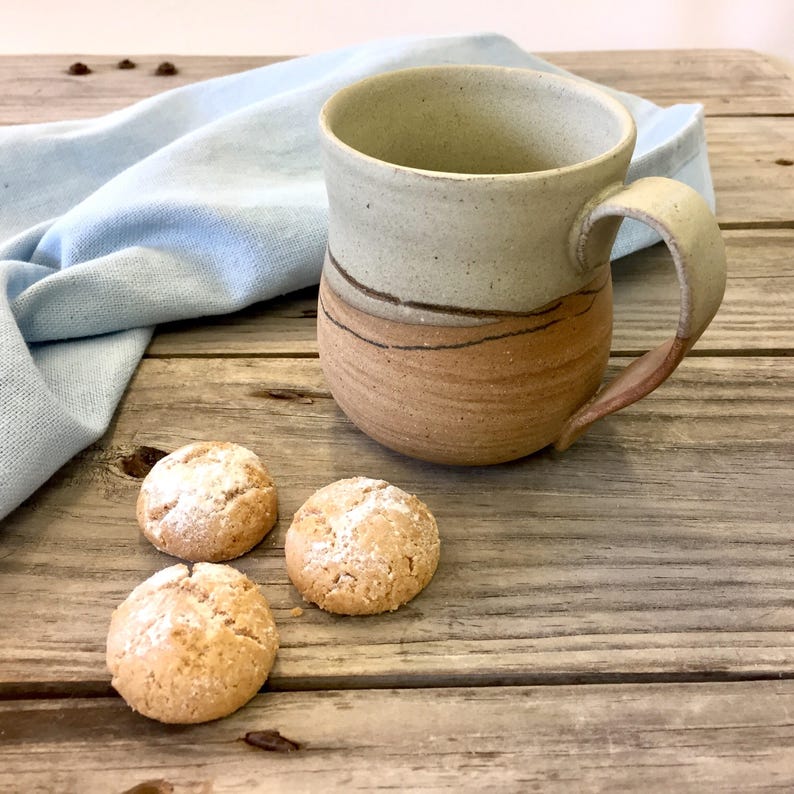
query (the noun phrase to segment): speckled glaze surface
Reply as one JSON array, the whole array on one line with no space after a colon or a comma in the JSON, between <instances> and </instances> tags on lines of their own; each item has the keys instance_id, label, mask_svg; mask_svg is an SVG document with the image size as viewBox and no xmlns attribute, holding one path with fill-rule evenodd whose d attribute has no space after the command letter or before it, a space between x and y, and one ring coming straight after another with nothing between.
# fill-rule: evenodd
<instances>
[{"instance_id":1,"label":"speckled glaze surface","mask_svg":"<svg viewBox=\"0 0 794 794\"><path fill-rule=\"evenodd\" d=\"M521 457L552 443L563 449L599 417L641 397L672 370L697 336L680 337L683 328L705 327L718 306L724 285L724 254L715 221L698 195L669 180L640 180L655 183L633 192L623 186L636 136L633 118L617 101L587 84L534 71L482 66L441 66L387 72L342 89L325 104L320 119L329 210L329 241L319 298L318 337L322 369L338 404L361 429L385 445L412 456L451 464L490 464ZM608 405L599 403L598 389L608 360L612 318L609 254L622 217L628 215L655 225L672 249L683 291L695 283L694 303L683 300L677 345L666 343L609 395ZM691 278L692 270L705 259L705 277Z\"/></svg>"}]
</instances>

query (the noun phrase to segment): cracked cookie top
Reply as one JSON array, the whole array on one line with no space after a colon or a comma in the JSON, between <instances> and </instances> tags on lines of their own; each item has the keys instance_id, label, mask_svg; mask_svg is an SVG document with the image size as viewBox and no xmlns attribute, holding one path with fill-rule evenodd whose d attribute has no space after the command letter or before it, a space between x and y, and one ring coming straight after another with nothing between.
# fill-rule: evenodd
<instances>
[{"instance_id":1,"label":"cracked cookie top","mask_svg":"<svg viewBox=\"0 0 794 794\"><path fill-rule=\"evenodd\" d=\"M416 497L382 480L357 477L335 482L315 492L296 513L286 536L285 551L288 575L304 598L328 611L343 614L373 614L396 609L416 596L430 581L438 565L440 544L436 522L426 505Z\"/></svg>"},{"instance_id":2,"label":"cracked cookie top","mask_svg":"<svg viewBox=\"0 0 794 794\"><path fill-rule=\"evenodd\" d=\"M148 717L167 723L198 723L226 716L244 705L263 685L273 665L278 645L278 635L268 603L256 585L243 574L226 565L197 563L191 572L184 564L177 564L158 572L136 587L112 615L107 641L107 663L114 687L132 708Z\"/></svg>"},{"instance_id":3,"label":"cracked cookie top","mask_svg":"<svg viewBox=\"0 0 794 794\"><path fill-rule=\"evenodd\" d=\"M157 462L143 481L137 504L137 519L143 533L157 549L186 560L215 562L236 558L257 545L274 525L277 517L277 491L267 468L253 452L237 444L221 442L197 442L178 449Z\"/></svg>"}]
</instances>

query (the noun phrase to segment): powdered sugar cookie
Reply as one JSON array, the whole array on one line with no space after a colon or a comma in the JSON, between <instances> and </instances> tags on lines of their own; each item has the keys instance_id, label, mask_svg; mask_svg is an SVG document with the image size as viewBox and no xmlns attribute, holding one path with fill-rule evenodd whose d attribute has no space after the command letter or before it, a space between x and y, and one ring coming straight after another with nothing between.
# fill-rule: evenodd
<instances>
[{"instance_id":1,"label":"powdered sugar cookie","mask_svg":"<svg viewBox=\"0 0 794 794\"><path fill-rule=\"evenodd\" d=\"M159 550L187 560L214 562L238 557L257 545L273 526L277 517L277 492L268 470L253 452L237 444L217 442L199 442L182 447L158 461L143 481L137 504L137 519L143 533Z\"/></svg>"},{"instance_id":2,"label":"powdered sugar cookie","mask_svg":"<svg viewBox=\"0 0 794 794\"><path fill-rule=\"evenodd\" d=\"M335 482L315 492L297 512L286 536L285 551L288 575L303 597L330 612L342 614L372 614L396 609L417 595L430 581L438 565L440 544L436 521L424 503L417 498L382 480L357 477Z\"/></svg>"},{"instance_id":3,"label":"powdered sugar cookie","mask_svg":"<svg viewBox=\"0 0 794 794\"><path fill-rule=\"evenodd\" d=\"M135 588L112 615L107 641L107 665L113 677L112 684L132 708L148 717L167 723L198 723L226 716L239 708L254 696L264 683L273 665L278 645L278 635L267 601L253 582L230 566L198 562L191 573L183 563L159 571Z\"/></svg>"}]
</instances>

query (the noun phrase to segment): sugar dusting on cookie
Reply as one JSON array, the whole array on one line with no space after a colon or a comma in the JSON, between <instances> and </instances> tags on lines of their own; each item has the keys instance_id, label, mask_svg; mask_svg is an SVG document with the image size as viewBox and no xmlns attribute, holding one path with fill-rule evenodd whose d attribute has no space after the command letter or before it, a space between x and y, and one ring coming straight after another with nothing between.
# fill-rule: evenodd
<instances>
[{"instance_id":1,"label":"sugar dusting on cookie","mask_svg":"<svg viewBox=\"0 0 794 794\"><path fill-rule=\"evenodd\" d=\"M346 482L340 490L353 502L352 506L339 513L332 513L328 516L329 534L331 539L326 548L313 550L327 552L333 550L332 555L323 554L320 560L341 563L352 553L358 552L360 557L362 549L355 550L358 530L363 523L375 516L382 516L388 520L391 514L398 513L408 516L411 523L420 520L417 506L411 504L411 500L419 502L402 490L384 481L365 478L357 478ZM402 531L402 524L389 521L391 531L398 533ZM366 556L373 560L378 557L376 549L371 549Z\"/></svg>"},{"instance_id":2,"label":"sugar dusting on cookie","mask_svg":"<svg viewBox=\"0 0 794 794\"><path fill-rule=\"evenodd\" d=\"M153 479L152 491L162 503L177 502L170 512L174 523L184 522L182 529L188 529L198 510L204 512L212 507L218 509L228 498L230 494L238 493L253 485L247 465L261 466L260 461L254 453L240 446L228 444L209 447L200 455L193 454L192 447L186 447L163 459L158 465L157 477Z\"/></svg>"}]
</instances>

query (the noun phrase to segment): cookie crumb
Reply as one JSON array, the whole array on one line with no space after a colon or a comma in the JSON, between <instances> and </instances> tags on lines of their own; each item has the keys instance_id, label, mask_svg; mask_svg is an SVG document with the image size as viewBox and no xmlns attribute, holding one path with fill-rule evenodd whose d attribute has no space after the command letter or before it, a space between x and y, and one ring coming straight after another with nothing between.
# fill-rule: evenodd
<instances>
[{"instance_id":1,"label":"cookie crumb","mask_svg":"<svg viewBox=\"0 0 794 794\"><path fill-rule=\"evenodd\" d=\"M129 59L125 58L117 63L117 68L123 70L132 69L136 68L136 63Z\"/></svg>"},{"instance_id":2,"label":"cookie crumb","mask_svg":"<svg viewBox=\"0 0 794 794\"><path fill-rule=\"evenodd\" d=\"M177 74L178 70L176 66L172 63L168 61L163 61L165 62L160 63L154 73L159 76L168 76Z\"/></svg>"},{"instance_id":3,"label":"cookie crumb","mask_svg":"<svg viewBox=\"0 0 794 794\"><path fill-rule=\"evenodd\" d=\"M293 607L295 608L291 609L290 614L294 617L299 617L303 615L304 611L301 607Z\"/></svg>"},{"instance_id":4,"label":"cookie crumb","mask_svg":"<svg viewBox=\"0 0 794 794\"><path fill-rule=\"evenodd\" d=\"M75 62L70 65L67 71L71 75L86 75L91 73L92 71L87 65L81 62Z\"/></svg>"}]
</instances>

